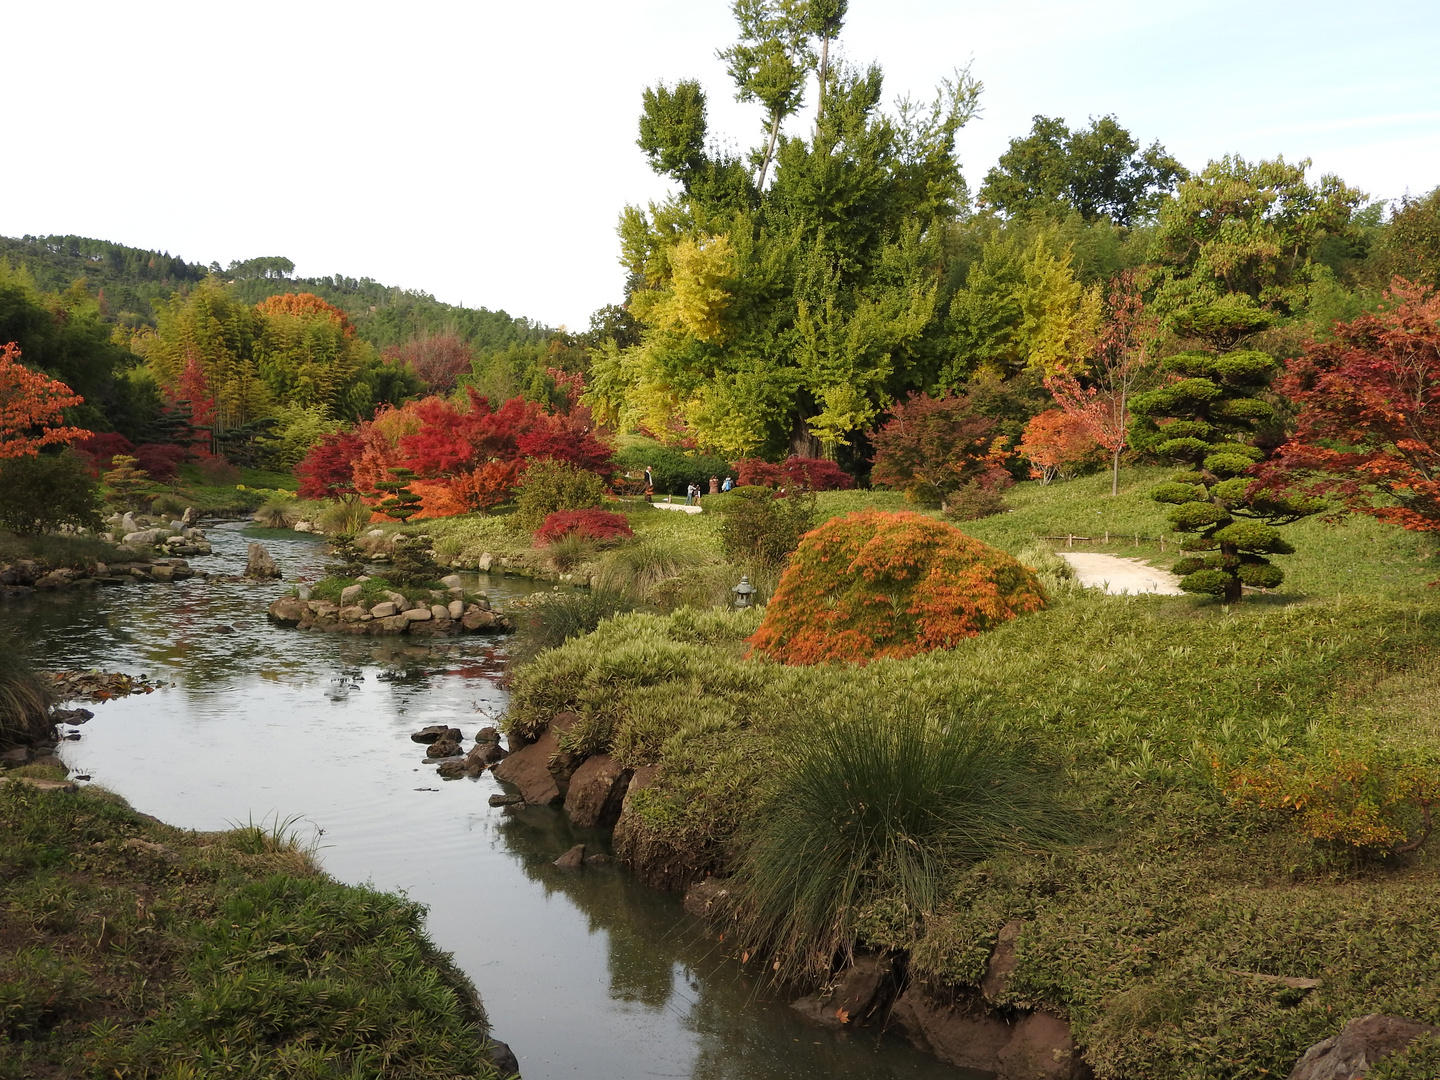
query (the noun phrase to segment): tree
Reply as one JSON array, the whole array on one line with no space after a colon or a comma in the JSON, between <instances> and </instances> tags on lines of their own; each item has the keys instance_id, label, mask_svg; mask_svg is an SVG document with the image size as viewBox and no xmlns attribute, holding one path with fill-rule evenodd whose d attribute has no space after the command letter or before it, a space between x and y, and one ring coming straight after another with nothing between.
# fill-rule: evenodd
<instances>
[{"instance_id":1,"label":"tree","mask_svg":"<svg viewBox=\"0 0 1440 1080\"><path fill-rule=\"evenodd\" d=\"M1038 414L1027 424L1022 441L1017 449L1031 464L1030 475L1046 486L1057 477L1069 475L1075 468L1095 460L1101 449L1084 417L1056 408Z\"/></svg>"},{"instance_id":2,"label":"tree","mask_svg":"<svg viewBox=\"0 0 1440 1080\"><path fill-rule=\"evenodd\" d=\"M1136 446L1183 465L1186 469L1152 491L1152 499L1175 507L1168 515L1175 531L1189 535L1181 549L1202 554L1184 557L1172 567L1185 591L1222 596L1226 604L1240 601L1243 586L1274 588L1283 581L1283 574L1266 556L1293 553L1294 548L1281 537L1278 526L1318 512L1323 507L1319 500L1255 494L1251 468L1265 459L1265 451L1254 444L1257 436L1276 419L1274 407L1262 396L1278 366L1270 355L1254 350L1184 352L1164 359L1161 367L1171 381L1132 399L1132 438ZM1236 330L1220 324L1220 316L1211 312L1217 339L1228 340Z\"/></svg>"},{"instance_id":3,"label":"tree","mask_svg":"<svg viewBox=\"0 0 1440 1080\"><path fill-rule=\"evenodd\" d=\"M98 492L86 461L77 453L67 450L58 454L48 453L0 459L0 526L21 535L32 535L65 527L97 529L100 525Z\"/></svg>"},{"instance_id":4,"label":"tree","mask_svg":"<svg viewBox=\"0 0 1440 1080\"><path fill-rule=\"evenodd\" d=\"M1386 308L1335 327L1331 340L1310 344L1301 356L1288 361L1278 388L1300 406L1296 432L1260 472L1268 489L1337 499L1347 508L1411 530L1440 533L1440 295L1397 279L1385 296Z\"/></svg>"},{"instance_id":5,"label":"tree","mask_svg":"<svg viewBox=\"0 0 1440 1080\"><path fill-rule=\"evenodd\" d=\"M354 462L364 450L364 441L352 432L341 431L321 436L295 468L295 474L299 480L299 493L302 498L311 499L337 498L354 493Z\"/></svg>"},{"instance_id":6,"label":"tree","mask_svg":"<svg viewBox=\"0 0 1440 1080\"><path fill-rule=\"evenodd\" d=\"M151 479L147 473L138 467L139 460L131 455L118 454L111 460L112 468L101 476L108 490L105 500L124 510L136 510L144 501L151 486Z\"/></svg>"},{"instance_id":7,"label":"tree","mask_svg":"<svg viewBox=\"0 0 1440 1080\"><path fill-rule=\"evenodd\" d=\"M904 401L893 405L890 419L871 436L875 452L872 480L878 484L902 490L914 501L946 508L952 495L968 485L993 490L1010 486L1011 478L1003 463L1009 455L1003 448L996 419L981 414L969 397L948 393L937 398L913 393Z\"/></svg>"},{"instance_id":8,"label":"tree","mask_svg":"<svg viewBox=\"0 0 1440 1080\"><path fill-rule=\"evenodd\" d=\"M412 491L410 485L417 478L412 470L402 467L392 467L388 470L389 478L375 483L374 487L388 496L379 503L377 509L386 515L403 523L420 511L421 496Z\"/></svg>"},{"instance_id":9,"label":"tree","mask_svg":"<svg viewBox=\"0 0 1440 1080\"><path fill-rule=\"evenodd\" d=\"M1140 154L1138 141L1110 115L1091 121L1090 128L1073 132L1059 119L1036 115L1030 136L1014 139L987 176L979 194L979 202L1008 215L1072 210L1089 222L1105 216L1123 226L1152 219L1179 182L1187 179L1190 173L1157 142Z\"/></svg>"},{"instance_id":10,"label":"tree","mask_svg":"<svg viewBox=\"0 0 1440 1080\"><path fill-rule=\"evenodd\" d=\"M1394 274L1431 289L1440 288L1440 186L1423 197L1405 196L1391 218L1382 242L1382 256Z\"/></svg>"},{"instance_id":11,"label":"tree","mask_svg":"<svg viewBox=\"0 0 1440 1080\"><path fill-rule=\"evenodd\" d=\"M1113 279L1106 290L1099 327L1090 343L1088 354L1074 366L1085 370L1086 380L1062 367L1044 381L1060 409L1083 425L1094 441L1110 452L1112 467L1112 495L1118 495L1119 461L1128 441L1131 425L1131 399L1151 371L1150 342L1156 330L1153 319L1146 313L1142 296L1132 273L1126 272Z\"/></svg>"},{"instance_id":12,"label":"tree","mask_svg":"<svg viewBox=\"0 0 1440 1080\"><path fill-rule=\"evenodd\" d=\"M474 353L469 344L454 331L416 336L403 344L385 349L381 356L386 364L408 366L432 392L444 393L454 389L460 376L472 371Z\"/></svg>"},{"instance_id":13,"label":"tree","mask_svg":"<svg viewBox=\"0 0 1440 1080\"><path fill-rule=\"evenodd\" d=\"M1354 211L1364 202L1364 195L1328 173L1315 186L1305 182L1309 159L1288 165L1282 158L1253 164L1228 155L1179 185L1176 195L1161 208L1154 249L1166 273L1157 304L1168 316L1212 316L1212 328L1228 328L1240 337L1266 324L1266 314L1282 316L1305 310L1313 287L1329 271L1313 257L1318 244L1326 238L1350 236ZM1219 300L1231 305L1216 321L1214 304ZM1255 314L1249 322L1236 318L1244 310ZM1197 328L1181 324L1174 327L1183 332Z\"/></svg>"},{"instance_id":14,"label":"tree","mask_svg":"<svg viewBox=\"0 0 1440 1080\"><path fill-rule=\"evenodd\" d=\"M36 455L42 447L68 443L88 436L91 432L63 424L63 410L80 405L84 400L63 383L30 370L20 363L20 347L13 341L0 346L0 460Z\"/></svg>"}]
</instances>

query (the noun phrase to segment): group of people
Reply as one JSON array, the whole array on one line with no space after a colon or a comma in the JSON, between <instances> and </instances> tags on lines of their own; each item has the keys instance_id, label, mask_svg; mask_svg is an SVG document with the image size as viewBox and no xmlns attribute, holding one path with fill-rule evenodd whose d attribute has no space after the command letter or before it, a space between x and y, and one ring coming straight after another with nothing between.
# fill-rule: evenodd
<instances>
[{"instance_id":1,"label":"group of people","mask_svg":"<svg viewBox=\"0 0 1440 1080\"><path fill-rule=\"evenodd\" d=\"M703 491L701 485L692 483L687 486L686 505L699 505ZM729 492L734 485L732 477L726 476L722 484L717 477L711 477L710 488L711 492ZM652 499L654 492L654 481L651 469L647 464L644 470L645 495L648 502Z\"/></svg>"}]
</instances>

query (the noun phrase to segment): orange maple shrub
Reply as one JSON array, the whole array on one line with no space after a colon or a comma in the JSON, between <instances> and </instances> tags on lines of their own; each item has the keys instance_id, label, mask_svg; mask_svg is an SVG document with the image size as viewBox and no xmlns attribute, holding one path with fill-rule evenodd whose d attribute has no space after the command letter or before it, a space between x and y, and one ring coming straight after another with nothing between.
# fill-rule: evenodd
<instances>
[{"instance_id":1,"label":"orange maple shrub","mask_svg":"<svg viewBox=\"0 0 1440 1080\"><path fill-rule=\"evenodd\" d=\"M67 385L24 367L20 360L21 350L14 341L0 345L0 459L37 455L41 447L76 441L92 434L87 430L63 425L62 410L83 403L83 398L73 393Z\"/></svg>"},{"instance_id":2,"label":"orange maple shrub","mask_svg":"<svg viewBox=\"0 0 1440 1080\"><path fill-rule=\"evenodd\" d=\"M832 520L805 535L785 571L758 630L749 640L755 650L788 664L863 663L882 657L900 658L954 645L1020 615L1043 608L1048 600L1034 573L1004 552L977 541L951 525L915 512L860 511Z\"/></svg>"}]
</instances>

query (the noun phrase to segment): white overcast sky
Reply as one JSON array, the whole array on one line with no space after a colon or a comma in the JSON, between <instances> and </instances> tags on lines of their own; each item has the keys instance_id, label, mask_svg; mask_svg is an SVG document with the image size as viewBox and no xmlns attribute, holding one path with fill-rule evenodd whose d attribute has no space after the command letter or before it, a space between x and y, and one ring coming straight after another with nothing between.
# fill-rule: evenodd
<instances>
[{"instance_id":1,"label":"white overcast sky","mask_svg":"<svg viewBox=\"0 0 1440 1080\"><path fill-rule=\"evenodd\" d=\"M642 89L658 81L698 76L709 91L711 133L749 147L760 129L753 107L737 105L715 50L734 39L728 0L600 0L425 2L50 3L0 0L7 94L0 187L0 235L80 234L222 264L259 255L288 255L302 276L339 273L427 291L441 299L583 329L595 307L622 299L614 224L623 204L663 197L667 184L650 172L634 143ZM930 96L939 79L966 62L984 85L981 116L959 135L959 156L972 191L1012 137L1026 133L1037 112L1078 123L1111 112L1145 144L1157 139L1193 170L1221 155L1305 157L1381 199L1426 192L1440 182L1440 1L1399 0L1381 5L1269 0L1091 0L853 0L842 43L849 61L882 63L890 95Z\"/></svg>"}]
</instances>

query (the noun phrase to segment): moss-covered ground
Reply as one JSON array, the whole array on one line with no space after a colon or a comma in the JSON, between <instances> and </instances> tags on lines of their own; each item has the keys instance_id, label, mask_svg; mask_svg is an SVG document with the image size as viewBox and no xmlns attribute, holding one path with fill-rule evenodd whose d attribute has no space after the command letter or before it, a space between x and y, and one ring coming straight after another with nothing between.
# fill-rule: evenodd
<instances>
[{"instance_id":1,"label":"moss-covered ground","mask_svg":"<svg viewBox=\"0 0 1440 1080\"><path fill-rule=\"evenodd\" d=\"M1276 761L1319 770L1336 761L1437 775L1440 764L1440 600L1426 584L1440 576L1435 542L1366 520L1303 522L1287 530L1298 551L1282 560L1288 583L1230 608L1200 597L1110 597L1065 586L1037 536L1091 536L1077 547L1161 559L1164 513L1143 495L1162 473L1134 469L1114 499L1105 475L1047 487L1020 485L1006 497L1011 511L961 527L1042 567L1052 584L1051 606L945 651L901 661L797 669L746 657L756 614L682 609L668 616L626 614L532 661L518 672L508 724L531 732L564 707L583 717L561 742L583 751L606 749L631 766L659 764L658 783L640 793L616 843L657 883L730 868L734 838L785 774L778 747L813 723L884 725L904 708L941 708L1038 740L1062 767L1085 839L1061 850L1013 852L949 870L934 911L901 911L882 872L872 884L859 920L867 944L908 951L912 975L940 996L973 994L998 930L1012 919L1025 921L1002 1008L1050 1008L1067 1016L1101 1080L1284 1076L1305 1047L1365 1012L1390 1012L1440 1024L1440 839L1403 855L1316 839L1296 812L1234 802L1228 791L1234 771ZM828 513L899 501L889 494L837 493L820 497ZM1424 1049L1385 1066L1392 1078L1432 1077ZM702 523L677 515L672 528L703 538ZM1311 990L1288 987L1279 978L1319 979ZM1414 807L1401 824L1419 834Z\"/></svg>"},{"instance_id":2,"label":"moss-covered ground","mask_svg":"<svg viewBox=\"0 0 1440 1080\"><path fill-rule=\"evenodd\" d=\"M177 830L135 813L98 789L66 794L11 781L0 784L0 1079L21 1080L45 1077L166 1078L228 1077L252 1080L378 1076L415 1079L496 1076L482 1056L487 1023L471 985L422 933L423 907L392 895L340 884L320 873L282 828L251 826L213 835Z\"/></svg>"}]
</instances>

